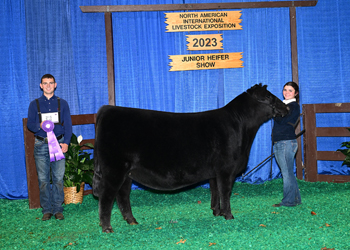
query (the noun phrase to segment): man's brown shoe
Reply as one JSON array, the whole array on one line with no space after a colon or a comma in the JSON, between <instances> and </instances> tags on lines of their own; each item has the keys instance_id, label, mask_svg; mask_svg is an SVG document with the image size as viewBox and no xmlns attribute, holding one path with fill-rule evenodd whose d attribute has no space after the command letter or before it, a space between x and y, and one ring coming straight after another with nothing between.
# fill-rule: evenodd
<instances>
[{"instance_id":1,"label":"man's brown shoe","mask_svg":"<svg viewBox=\"0 0 350 250\"><path fill-rule=\"evenodd\" d=\"M271 206L275 207L281 207L283 205L279 204L275 204Z\"/></svg>"},{"instance_id":2,"label":"man's brown shoe","mask_svg":"<svg viewBox=\"0 0 350 250\"><path fill-rule=\"evenodd\" d=\"M63 220L64 218L63 214L61 213L56 213L55 216L56 219L59 220Z\"/></svg>"},{"instance_id":3,"label":"man's brown shoe","mask_svg":"<svg viewBox=\"0 0 350 250\"><path fill-rule=\"evenodd\" d=\"M52 216L52 214L50 213L45 213L42 218L42 221L50 220Z\"/></svg>"}]
</instances>

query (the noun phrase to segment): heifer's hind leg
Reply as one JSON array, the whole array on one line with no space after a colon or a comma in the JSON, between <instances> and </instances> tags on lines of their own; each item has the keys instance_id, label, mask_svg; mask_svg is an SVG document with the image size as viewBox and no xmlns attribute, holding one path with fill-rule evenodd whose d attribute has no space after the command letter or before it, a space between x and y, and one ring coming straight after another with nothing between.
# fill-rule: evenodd
<instances>
[{"instance_id":1,"label":"heifer's hind leg","mask_svg":"<svg viewBox=\"0 0 350 250\"><path fill-rule=\"evenodd\" d=\"M108 233L113 232L113 230L110 223L113 204L117 194L117 189L113 188L114 187L109 187L107 188L104 184L106 183L103 183L104 188L100 190L99 199L99 210L100 226L102 226L102 232L104 232Z\"/></svg>"},{"instance_id":2,"label":"heifer's hind leg","mask_svg":"<svg viewBox=\"0 0 350 250\"><path fill-rule=\"evenodd\" d=\"M136 225L138 224L132 213L130 202L130 196L132 181L130 178L126 177L126 179L123 184L119 190L117 194L117 203L120 210L124 219L125 220L126 220L128 224L132 225Z\"/></svg>"},{"instance_id":3,"label":"heifer's hind leg","mask_svg":"<svg viewBox=\"0 0 350 250\"><path fill-rule=\"evenodd\" d=\"M220 201L218 191L216 178L213 178L209 180L211 195L211 208L213 211L213 215L215 216L219 216L220 214Z\"/></svg>"}]
</instances>

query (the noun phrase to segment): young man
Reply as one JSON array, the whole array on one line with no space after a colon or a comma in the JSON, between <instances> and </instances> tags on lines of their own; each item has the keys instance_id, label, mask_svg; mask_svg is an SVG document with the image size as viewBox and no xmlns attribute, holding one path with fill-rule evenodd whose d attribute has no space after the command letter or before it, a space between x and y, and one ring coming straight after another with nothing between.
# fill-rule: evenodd
<instances>
[{"instance_id":1,"label":"young man","mask_svg":"<svg viewBox=\"0 0 350 250\"><path fill-rule=\"evenodd\" d=\"M47 138L47 134L42 128L42 123L46 120L51 120L54 124L54 133L61 148L63 153L67 152L72 133L72 123L68 104L65 100L61 99L54 94L57 84L54 77L49 74L45 74L41 79L40 87L43 91L43 95L39 98L32 101L29 106L28 113L28 120L27 125L28 129L34 133L35 138L34 155L38 177L40 193L40 203L42 207L43 216L41 220L45 221L50 219L53 214L57 220L64 220L62 204L64 200L63 183L63 178L65 170L65 159L50 162L50 156Z\"/></svg>"}]
</instances>

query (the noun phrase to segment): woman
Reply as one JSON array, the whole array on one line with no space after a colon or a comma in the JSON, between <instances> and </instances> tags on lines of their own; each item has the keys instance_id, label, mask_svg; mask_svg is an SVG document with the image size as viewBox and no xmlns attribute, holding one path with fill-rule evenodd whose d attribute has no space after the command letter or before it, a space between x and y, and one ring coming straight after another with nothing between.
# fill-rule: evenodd
<instances>
[{"instance_id":1,"label":"woman","mask_svg":"<svg viewBox=\"0 0 350 250\"><path fill-rule=\"evenodd\" d=\"M300 113L300 107L296 100L299 93L299 88L297 84L293 82L287 82L283 88L284 103L289 107L289 114L283 117L276 117L274 120L274 124L272 132L272 137L274 145L274 150L275 158L281 170L283 181L283 200L278 204L274 204L273 207L288 206L295 206L301 204L301 199L299 190L295 175L294 174L294 158L298 148L295 132L295 126L298 120Z\"/></svg>"}]
</instances>

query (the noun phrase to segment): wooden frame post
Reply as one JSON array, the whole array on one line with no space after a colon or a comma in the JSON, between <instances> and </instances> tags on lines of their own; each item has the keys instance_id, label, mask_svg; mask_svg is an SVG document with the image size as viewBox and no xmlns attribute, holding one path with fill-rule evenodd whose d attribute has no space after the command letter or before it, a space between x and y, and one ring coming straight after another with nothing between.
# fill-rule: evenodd
<instances>
[{"instance_id":1,"label":"wooden frame post","mask_svg":"<svg viewBox=\"0 0 350 250\"><path fill-rule=\"evenodd\" d=\"M36 208L40 208L40 199L38 179L35 162L34 155L34 146L35 140L34 136L32 132L28 130L27 126L27 122L28 118L23 118L23 132L24 136L25 154L26 169L27 179L28 197L29 203L29 208L32 209Z\"/></svg>"},{"instance_id":2,"label":"wooden frame post","mask_svg":"<svg viewBox=\"0 0 350 250\"><path fill-rule=\"evenodd\" d=\"M291 51L292 73L292 79L299 87L298 66L298 58L297 39L297 35L296 14L296 9L295 7L291 7L289 9L290 19L290 23L291 45ZM297 140L298 146L298 150L296 154L296 166L297 178L301 180L303 179L303 171L302 150L301 137L298 137ZM295 129L296 134L297 134L301 131L300 127L300 121Z\"/></svg>"},{"instance_id":3,"label":"wooden frame post","mask_svg":"<svg viewBox=\"0 0 350 250\"><path fill-rule=\"evenodd\" d=\"M105 23L106 43L107 63L108 86L108 97L109 105L115 105L115 81L114 60L114 56L113 37L112 16L112 12L105 12Z\"/></svg>"}]
</instances>

